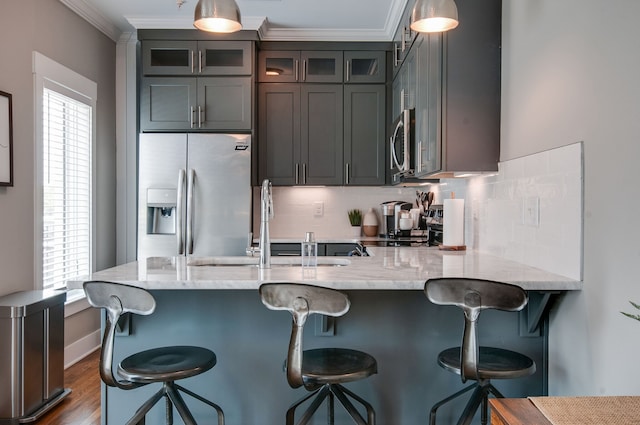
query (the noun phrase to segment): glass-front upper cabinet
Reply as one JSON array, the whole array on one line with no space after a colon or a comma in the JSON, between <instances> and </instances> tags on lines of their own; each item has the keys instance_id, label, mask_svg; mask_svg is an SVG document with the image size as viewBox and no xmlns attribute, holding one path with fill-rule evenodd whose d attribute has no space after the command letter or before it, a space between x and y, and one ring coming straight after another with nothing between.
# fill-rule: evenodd
<instances>
[{"instance_id":1,"label":"glass-front upper cabinet","mask_svg":"<svg viewBox=\"0 0 640 425\"><path fill-rule=\"evenodd\" d=\"M344 51L345 73L345 83L385 83L386 73L386 52L382 51Z\"/></svg>"},{"instance_id":2,"label":"glass-front upper cabinet","mask_svg":"<svg viewBox=\"0 0 640 425\"><path fill-rule=\"evenodd\" d=\"M343 51L260 51L258 62L258 82L284 82L339 83L343 81Z\"/></svg>"},{"instance_id":3,"label":"glass-front upper cabinet","mask_svg":"<svg viewBox=\"0 0 640 425\"><path fill-rule=\"evenodd\" d=\"M252 68L252 57L253 53L252 42L248 41L183 41L145 40L142 44L142 56L143 74L148 75L250 75Z\"/></svg>"}]
</instances>

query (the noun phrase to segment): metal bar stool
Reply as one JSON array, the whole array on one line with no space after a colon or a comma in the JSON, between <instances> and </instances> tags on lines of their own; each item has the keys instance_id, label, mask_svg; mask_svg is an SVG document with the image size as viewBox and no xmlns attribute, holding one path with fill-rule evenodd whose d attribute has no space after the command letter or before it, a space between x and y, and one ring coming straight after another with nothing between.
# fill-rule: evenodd
<instances>
[{"instance_id":1,"label":"metal bar stool","mask_svg":"<svg viewBox=\"0 0 640 425\"><path fill-rule=\"evenodd\" d=\"M126 313L149 315L155 310L155 300L149 292L141 288L116 283L100 281L88 281L83 284L88 301L93 307L106 309L107 314L100 360L100 373L102 381L107 385L126 390L137 388L155 382L163 383L162 387L138 409L126 425L145 424L145 414L164 396L166 402L166 425L173 425L173 405L186 425L196 425L196 421L186 405L180 391L214 408L217 413L218 425L224 425L224 415L220 407L214 403L175 383L175 381L198 375L214 367L217 360L213 352L205 348L192 346L169 346L146 350L126 357L117 367L117 377L113 371L113 357L116 326L121 316Z\"/></svg>"},{"instance_id":2,"label":"metal bar stool","mask_svg":"<svg viewBox=\"0 0 640 425\"><path fill-rule=\"evenodd\" d=\"M350 302L346 295L336 290L308 285L287 283L269 283L261 286L259 291L263 302L267 308L274 310L287 310L293 315L292 329L286 364L287 381L292 388L303 386L311 393L291 405L286 414L286 425L293 425L295 420L295 409L303 403L315 396L297 424L307 424L322 402L327 399L329 425L334 425L334 396L358 425L375 425L375 413L373 407L366 401L343 386L344 383L363 379L377 373L377 361L370 355L361 351L339 348L322 348L303 351L303 328L308 317L314 313L337 317L344 315L350 309ZM367 411L367 421L363 418L350 400L358 401Z\"/></svg>"},{"instance_id":3,"label":"metal bar stool","mask_svg":"<svg viewBox=\"0 0 640 425\"><path fill-rule=\"evenodd\" d=\"M495 309L507 311L519 311L527 304L528 298L524 290L517 286L499 282L475 279L455 278L429 279L425 285L425 293L430 301L439 305L455 305L464 311L464 331L461 347L453 347L440 352L438 356L438 364L446 370L460 375L463 383L470 379L476 382L435 404L430 411L430 425L436 425L436 412L439 407L473 389L473 393L458 421L458 425L469 425L481 404L481 424L486 425L488 418L488 399L489 393L502 399L502 395L492 384L490 379L511 379L532 375L536 370L535 362L527 356L513 351L499 348L479 346L477 335L477 322L481 311L485 309Z\"/></svg>"}]
</instances>

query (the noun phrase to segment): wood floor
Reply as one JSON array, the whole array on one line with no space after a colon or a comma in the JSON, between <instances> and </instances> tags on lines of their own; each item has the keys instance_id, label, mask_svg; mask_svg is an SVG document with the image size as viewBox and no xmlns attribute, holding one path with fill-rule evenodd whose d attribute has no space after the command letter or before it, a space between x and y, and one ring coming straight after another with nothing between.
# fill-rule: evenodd
<instances>
[{"instance_id":1,"label":"wood floor","mask_svg":"<svg viewBox=\"0 0 640 425\"><path fill-rule=\"evenodd\" d=\"M41 425L100 425L100 379L98 366L100 350L96 351L65 370L64 376L65 388L69 388L73 391L57 406L41 418L36 424Z\"/></svg>"}]
</instances>

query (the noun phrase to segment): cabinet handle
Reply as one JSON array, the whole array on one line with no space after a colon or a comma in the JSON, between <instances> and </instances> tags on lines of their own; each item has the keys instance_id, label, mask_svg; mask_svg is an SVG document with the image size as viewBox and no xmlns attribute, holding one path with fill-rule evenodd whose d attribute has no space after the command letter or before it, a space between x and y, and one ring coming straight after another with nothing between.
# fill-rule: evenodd
<instances>
[{"instance_id":1,"label":"cabinet handle","mask_svg":"<svg viewBox=\"0 0 640 425\"><path fill-rule=\"evenodd\" d=\"M198 55L198 72L201 73L202 73L203 68L202 65L202 52L203 51L199 50Z\"/></svg>"},{"instance_id":2,"label":"cabinet handle","mask_svg":"<svg viewBox=\"0 0 640 425\"><path fill-rule=\"evenodd\" d=\"M190 128L193 128L194 126L194 108L192 105L190 108Z\"/></svg>"},{"instance_id":3,"label":"cabinet handle","mask_svg":"<svg viewBox=\"0 0 640 425\"><path fill-rule=\"evenodd\" d=\"M417 149L418 153L417 158L416 170L417 172L421 172L422 170L422 140L419 140L418 142Z\"/></svg>"},{"instance_id":4,"label":"cabinet handle","mask_svg":"<svg viewBox=\"0 0 640 425\"><path fill-rule=\"evenodd\" d=\"M350 183L349 174L350 176L350 168L349 163L347 163L345 164L346 172L346 185L349 185Z\"/></svg>"},{"instance_id":5,"label":"cabinet handle","mask_svg":"<svg viewBox=\"0 0 640 425\"><path fill-rule=\"evenodd\" d=\"M303 163L302 166L302 184L305 185L307 184L306 179L306 163Z\"/></svg>"},{"instance_id":6,"label":"cabinet handle","mask_svg":"<svg viewBox=\"0 0 640 425\"><path fill-rule=\"evenodd\" d=\"M202 126L202 114L204 110L204 108L201 108L200 104L198 107L198 128L201 128Z\"/></svg>"},{"instance_id":7,"label":"cabinet handle","mask_svg":"<svg viewBox=\"0 0 640 425\"><path fill-rule=\"evenodd\" d=\"M405 27L402 32L401 41L402 44L401 51L404 52L406 48L406 27Z\"/></svg>"},{"instance_id":8,"label":"cabinet handle","mask_svg":"<svg viewBox=\"0 0 640 425\"><path fill-rule=\"evenodd\" d=\"M191 52L191 71L192 75L194 73L195 61L195 53L192 49Z\"/></svg>"},{"instance_id":9,"label":"cabinet handle","mask_svg":"<svg viewBox=\"0 0 640 425\"><path fill-rule=\"evenodd\" d=\"M295 185L298 185L299 183L299 163L296 163L295 166Z\"/></svg>"},{"instance_id":10,"label":"cabinet handle","mask_svg":"<svg viewBox=\"0 0 640 425\"><path fill-rule=\"evenodd\" d=\"M298 81L299 79L299 61L296 59L294 62L294 73L295 81Z\"/></svg>"},{"instance_id":11,"label":"cabinet handle","mask_svg":"<svg viewBox=\"0 0 640 425\"><path fill-rule=\"evenodd\" d=\"M350 80L350 62L348 59L346 62L346 82L349 82Z\"/></svg>"},{"instance_id":12,"label":"cabinet handle","mask_svg":"<svg viewBox=\"0 0 640 425\"><path fill-rule=\"evenodd\" d=\"M397 43L394 43L394 56L393 61L394 59L394 67L397 67L399 64L399 48Z\"/></svg>"},{"instance_id":13,"label":"cabinet handle","mask_svg":"<svg viewBox=\"0 0 640 425\"><path fill-rule=\"evenodd\" d=\"M307 61L305 58L302 63L302 80L303 82L306 81L307 71ZM304 163L303 166L304 168Z\"/></svg>"}]
</instances>

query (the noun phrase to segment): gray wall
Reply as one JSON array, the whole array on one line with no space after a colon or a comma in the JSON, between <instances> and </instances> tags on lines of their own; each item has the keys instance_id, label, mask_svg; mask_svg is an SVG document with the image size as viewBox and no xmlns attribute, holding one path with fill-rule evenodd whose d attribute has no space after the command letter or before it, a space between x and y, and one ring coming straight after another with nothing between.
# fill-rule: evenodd
<instances>
[{"instance_id":1,"label":"gray wall","mask_svg":"<svg viewBox=\"0 0 640 425\"><path fill-rule=\"evenodd\" d=\"M98 83L97 146L97 236L96 269L102 269L115 264L115 43L70 10L57 0L21 0L3 3L0 15L0 90L13 94L14 154L14 186L0 189L0 296L17 291L34 289L38 284L34 281L34 219L34 154L35 148L32 61L32 52L35 50ZM67 334L75 335L74 326L82 326L69 317L66 324Z\"/></svg>"},{"instance_id":2,"label":"gray wall","mask_svg":"<svg viewBox=\"0 0 640 425\"><path fill-rule=\"evenodd\" d=\"M640 226L639 169L640 97L640 58L637 47L640 31L636 21L640 13L640 3L635 0L616 0L606 3L595 0L504 0L503 5L503 56L501 161L578 141L584 141L584 291L565 296L552 314L550 342L550 393L561 395L591 395L640 394L640 386L634 377L640 373L636 356L640 348L640 323L622 316L619 311L633 311L626 300L640 301L640 287L638 277Z\"/></svg>"}]
</instances>

